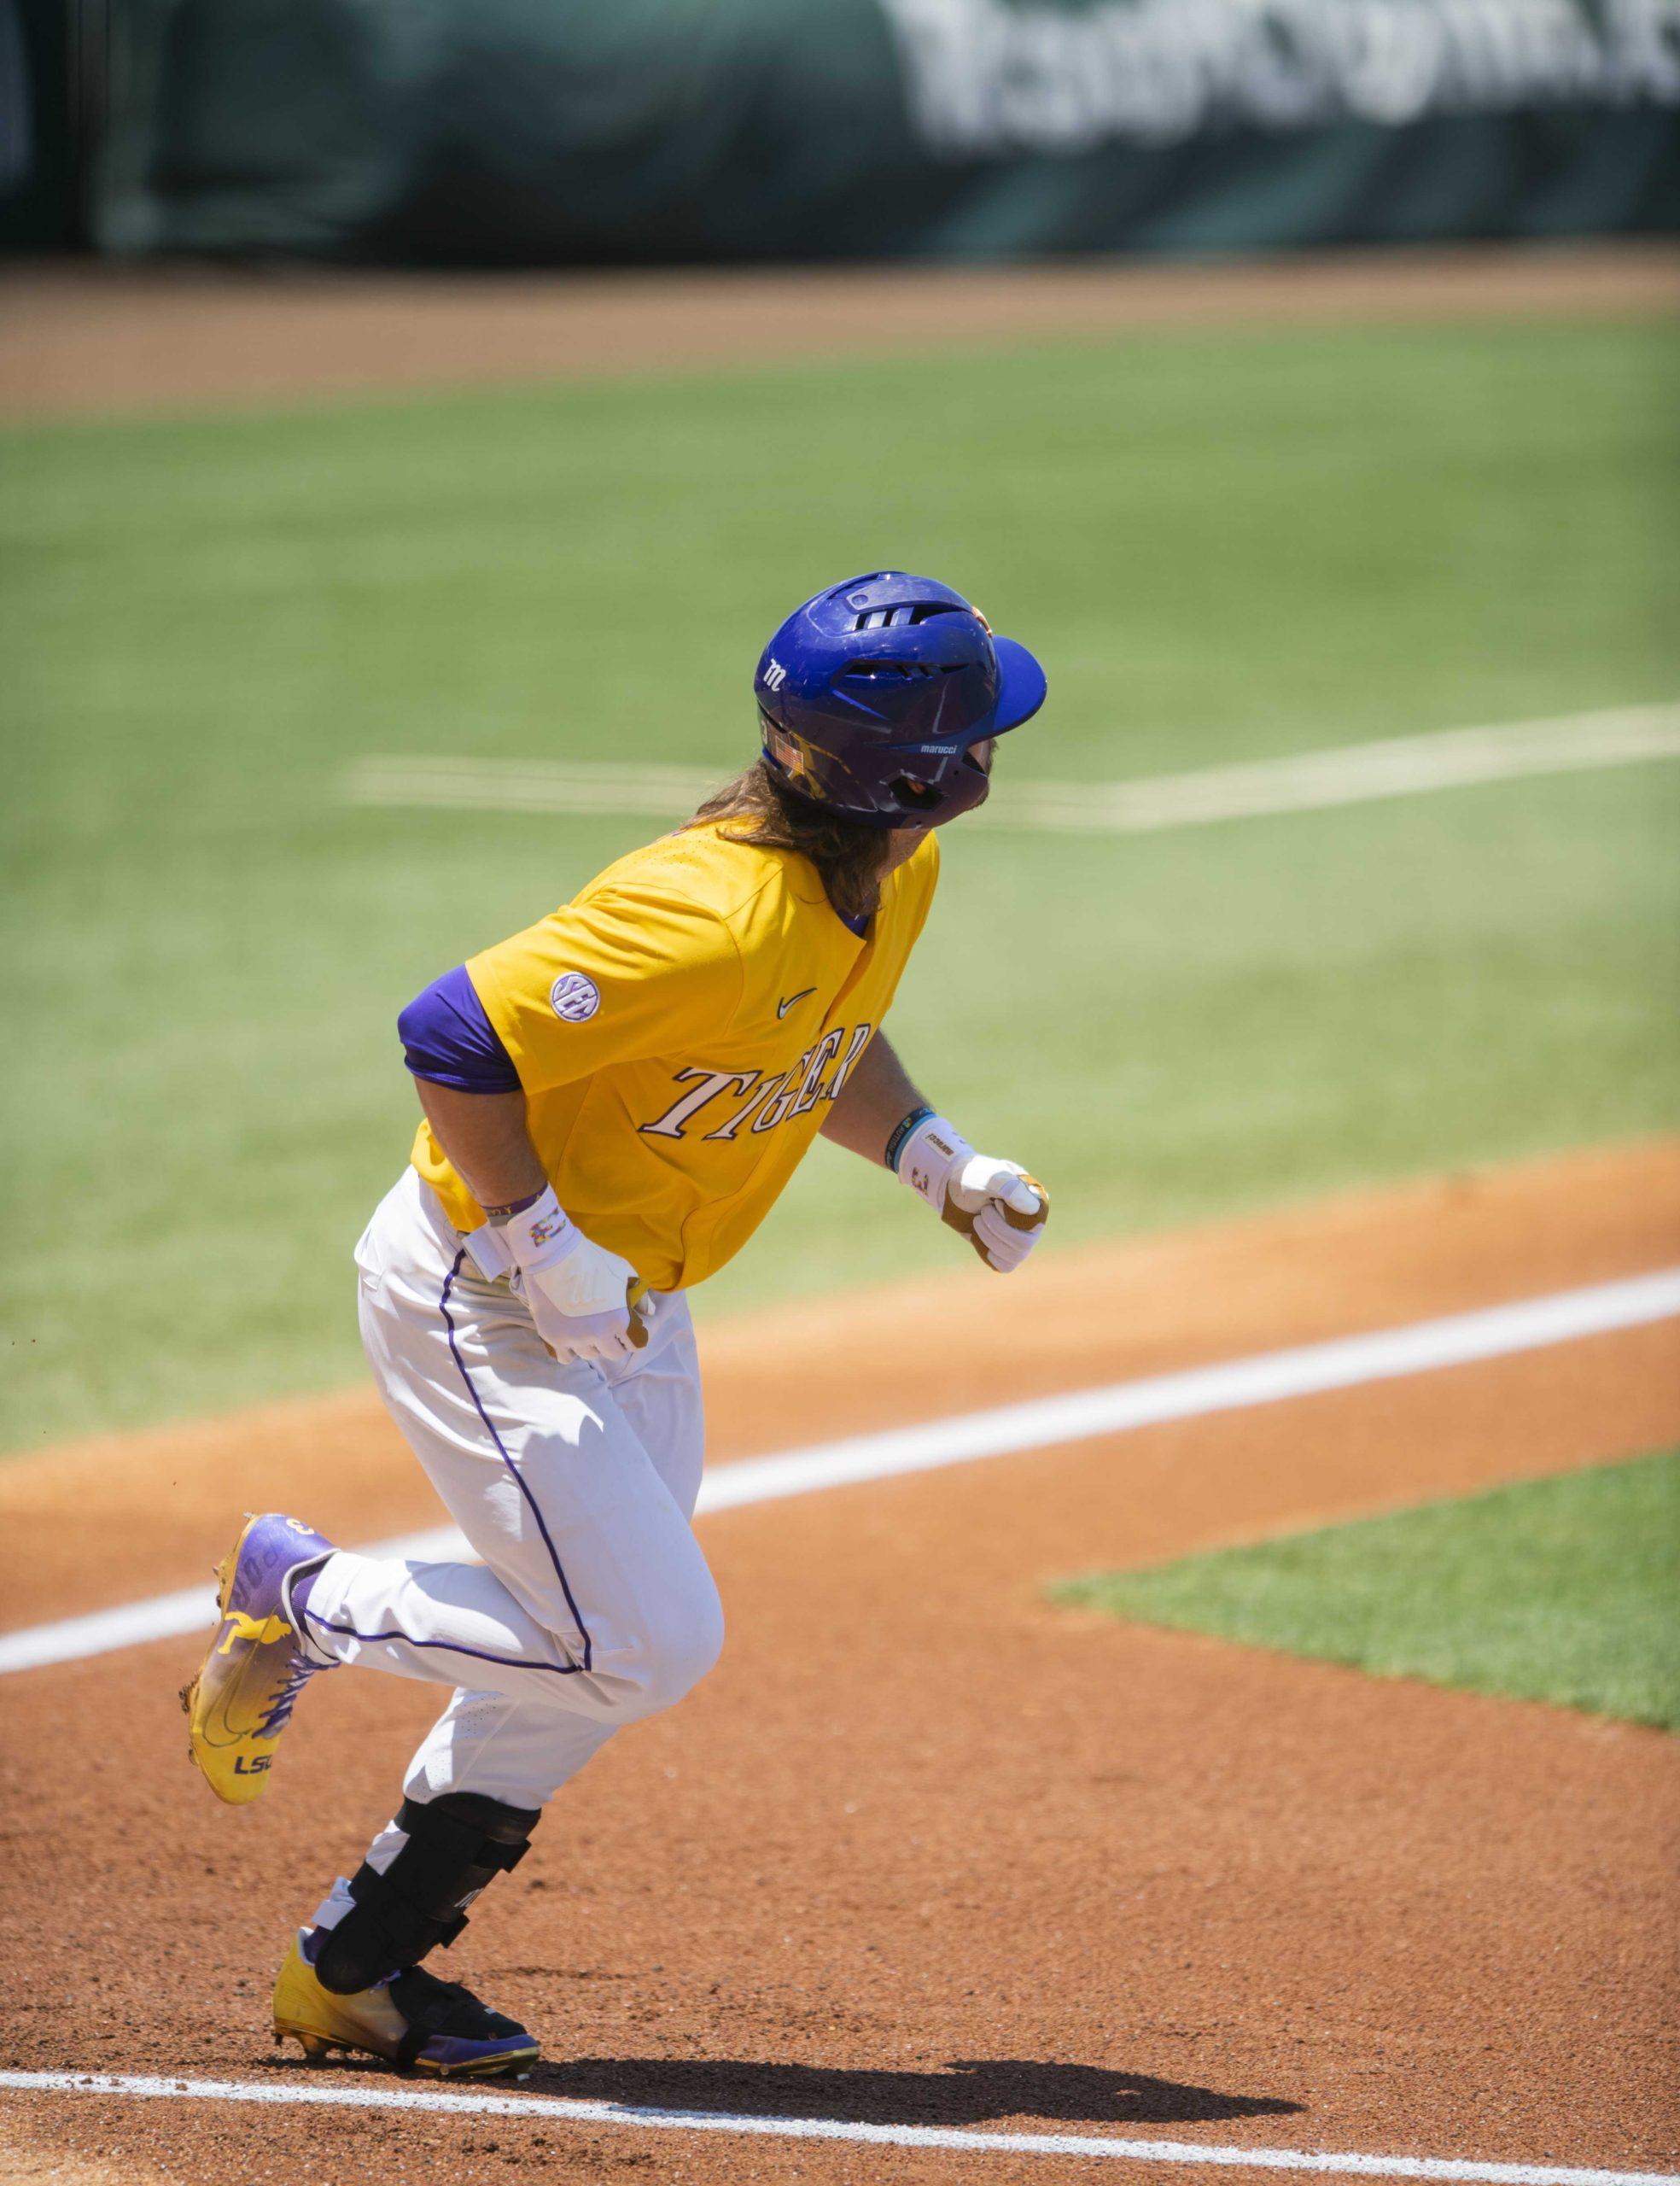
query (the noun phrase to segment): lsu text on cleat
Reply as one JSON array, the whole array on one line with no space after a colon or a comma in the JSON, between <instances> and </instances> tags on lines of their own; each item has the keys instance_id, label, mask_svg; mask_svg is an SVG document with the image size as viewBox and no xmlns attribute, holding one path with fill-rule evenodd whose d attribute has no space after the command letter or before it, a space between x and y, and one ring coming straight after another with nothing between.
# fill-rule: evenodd
<instances>
[{"instance_id":1,"label":"lsu text on cleat","mask_svg":"<svg viewBox=\"0 0 1680 2186\"><path fill-rule=\"evenodd\" d=\"M197 1674L180 1696L190 1725L190 1755L219 1797L230 1803L248 1803L264 1791L277 1741L303 1685L319 1666L301 1652L294 1624L289 1592L291 1577L334 1552L334 1545L300 1520L271 1513L251 1517L219 1569L218 1628Z\"/></svg>"},{"instance_id":2,"label":"lsu text on cleat","mask_svg":"<svg viewBox=\"0 0 1680 2186\"><path fill-rule=\"evenodd\" d=\"M356 2051L440 2078L484 2078L525 2072L540 2055L540 2045L522 2025L485 2005L462 1985L440 1981L417 1966L395 1973L365 1990L344 1995L325 1988L314 1970L312 1955L330 1931L305 1929L295 1938L277 1981L273 2002L274 2037L295 2037L310 2063L321 2063L330 2050Z\"/></svg>"}]
</instances>

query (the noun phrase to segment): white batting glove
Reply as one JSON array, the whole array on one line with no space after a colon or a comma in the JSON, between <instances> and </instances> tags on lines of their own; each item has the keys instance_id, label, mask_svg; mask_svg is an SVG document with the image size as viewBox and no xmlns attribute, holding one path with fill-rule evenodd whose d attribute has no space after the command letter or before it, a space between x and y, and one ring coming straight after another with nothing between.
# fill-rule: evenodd
<instances>
[{"instance_id":1,"label":"white batting glove","mask_svg":"<svg viewBox=\"0 0 1680 2186\"><path fill-rule=\"evenodd\" d=\"M996 1272L1009 1273L1020 1265L1036 1243L1047 1218L1048 1193L1018 1164L977 1154L944 1117L927 1117L908 1135L898 1154L895 1171L901 1181L923 1198L949 1226L967 1236L983 1261Z\"/></svg>"},{"instance_id":2,"label":"white batting glove","mask_svg":"<svg viewBox=\"0 0 1680 2186\"><path fill-rule=\"evenodd\" d=\"M510 1281L525 1300L540 1338L560 1361L610 1360L645 1346L652 1303L629 1261L592 1242L564 1213L551 1186L535 1203L499 1226L516 1265Z\"/></svg>"}]
</instances>

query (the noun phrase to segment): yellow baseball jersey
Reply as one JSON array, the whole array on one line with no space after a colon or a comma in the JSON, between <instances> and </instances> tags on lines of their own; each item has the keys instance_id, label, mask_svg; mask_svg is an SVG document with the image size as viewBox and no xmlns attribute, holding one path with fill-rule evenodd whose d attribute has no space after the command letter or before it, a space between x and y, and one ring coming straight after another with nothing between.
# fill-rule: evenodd
<instances>
[{"instance_id":1,"label":"yellow baseball jersey","mask_svg":"<svg viewBox=\"0 0 1680 2186\"><path fill-rule=\"evenodd\" d=\"M860 938L831 909L814 867L802 855L727 841L715 821L669 835L622 858L539 924L468 960L467 973L522 1082L530 1137L563 1207L591 1240L626 1257L654 1290L696 1284L723 1265L751 1236L789 1179L885 1014L933 898L940 855L932 833L884 884L880 903ZM477 1228L483 1213L423 1122L412 1160L459 1230Z\"/></svg>"}]
</instances>

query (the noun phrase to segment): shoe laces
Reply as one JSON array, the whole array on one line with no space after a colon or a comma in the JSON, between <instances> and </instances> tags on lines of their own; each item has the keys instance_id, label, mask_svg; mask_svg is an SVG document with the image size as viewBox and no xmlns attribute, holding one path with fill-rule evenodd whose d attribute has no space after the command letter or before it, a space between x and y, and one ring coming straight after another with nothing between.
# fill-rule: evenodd
<instances>
[{"instance_id":1,"label":"shoe laces","mask_svg":"<svg viewBox=\"0 0 1680 2186\"><path fill-rule=\"evenodd\" d=\"M299 1652L295 1652L292 1665L283 1683L260 1721L258 1735L267 1738L275 1736L288 1722L301 1688L320 1666L308 1661Z\"/></svg>"}]
</instances>

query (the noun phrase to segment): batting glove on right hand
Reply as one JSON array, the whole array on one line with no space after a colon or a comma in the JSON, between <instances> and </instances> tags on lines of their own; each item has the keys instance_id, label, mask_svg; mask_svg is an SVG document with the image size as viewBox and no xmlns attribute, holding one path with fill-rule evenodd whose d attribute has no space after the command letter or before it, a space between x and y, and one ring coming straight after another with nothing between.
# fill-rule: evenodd
<instances>
[{"instance_id":1,"label":"batting glove on right hand","mask_svg":"<svg viewBox=\"0 0 1680 2186\"><path fill-rule=\"evenodd\" d=\"M987 1266L1006 1274L1020 1266L1035 1245L1047 1219L1048 1195L1018 1164L977 1154L946 1119L935 1114L917 1125L901 1148L895 1169L900 1180L924 1198L948 1225L967 1237Z\"/></svg>"},{"instance_id":2,"label":"batting glove on right hand","mask_svg":"<svg viewBox=\"0 0 1680 2186\"><path fill-rule=\"evenodd\" d=\"M510 1284L524 1299L540 1337L558 1361L611 1360L645 1346L652 1304L630 1262L591 1242L563 1213L551 1186L536 1202L501 1225L500 1233L517 1264Z\"/></svg>"}]
</instances>

